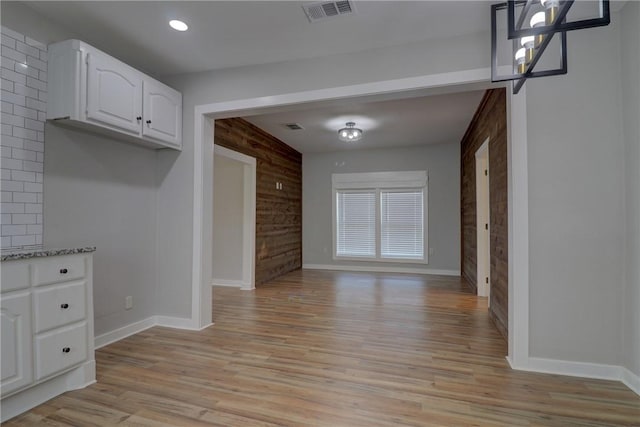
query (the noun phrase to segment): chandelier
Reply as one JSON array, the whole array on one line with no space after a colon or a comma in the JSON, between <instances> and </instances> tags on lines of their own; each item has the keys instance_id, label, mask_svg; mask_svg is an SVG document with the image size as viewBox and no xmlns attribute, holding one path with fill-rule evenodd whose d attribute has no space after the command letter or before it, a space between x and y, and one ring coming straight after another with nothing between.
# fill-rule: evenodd
<instances>
[{"instance_id":1,"label":"chandelier","mask_svg":"<svg viewBox=\"0 0 640 427\"><path fill-rule=\"evenodd\" d=\"M360 140L362 137L363 133L362 129L356 128L356 122L347 122L345 127L338 130L339 140L347 142L352 142Z\"/></svg>"}]
</instances>

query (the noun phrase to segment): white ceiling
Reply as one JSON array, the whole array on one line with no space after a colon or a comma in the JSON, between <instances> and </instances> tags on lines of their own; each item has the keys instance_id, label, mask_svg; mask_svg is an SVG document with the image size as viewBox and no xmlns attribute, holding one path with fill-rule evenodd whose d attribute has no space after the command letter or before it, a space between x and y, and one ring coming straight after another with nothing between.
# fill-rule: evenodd
<instances>
[{"instance_id":1,"label":"white ceiling","mask_svg":"<svg viewBox=\"0 0 640 427\"><path fill-rule=\"evenodd\" d=\"M250 122L276 137L302 153L323 152L357 149L390 148L443 143L459 143L463 136L482 98L484 91L477 90L465 92L372 102L346 101L329 106L299 110L263 114L245 118ZM354 121L358 127L363 129L364 135L360 141L349 143L338 140L337 130L345 126L346 121ZM290 130L283 125L287 123L299 123L305 130Z\"/></svg>"},{"instance_id":2,"label":"white ceiling","mask_svg":"<svg viewBox=\"0 0 640 427\"><path fill-rule=\"evenodd\" d=\"M28 1L28 6L76 34L83 40L144 71L157 76L283 61L345 53L490 30L490 1L356 1L356 14L337 17L323 22L309 23L299 1L73 1L69 2L47 1ZM190 29L182 34L173 30L168 25L169 19L181 19L188 23Z\"/></svg>"}]
</instances>

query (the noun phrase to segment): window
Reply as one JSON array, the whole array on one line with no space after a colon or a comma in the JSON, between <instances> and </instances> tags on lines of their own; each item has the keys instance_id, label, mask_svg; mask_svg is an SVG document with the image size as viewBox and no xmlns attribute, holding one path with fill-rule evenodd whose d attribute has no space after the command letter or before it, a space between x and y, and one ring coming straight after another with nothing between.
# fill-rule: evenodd
<instances>
[{"instance_id":1,"label":"window","mask_svg":"<svg viewBox=\"0 0 640 427\"><path fill-rule=\"evenodd\" d=\"M336 174L332 175L334 198L334 258L341 259L376 261L394 261L426 263L425 245L427 240L426 225L427 175L425 170L417 172L388 172L345 174Z\"/></svg>"}]
</instances>

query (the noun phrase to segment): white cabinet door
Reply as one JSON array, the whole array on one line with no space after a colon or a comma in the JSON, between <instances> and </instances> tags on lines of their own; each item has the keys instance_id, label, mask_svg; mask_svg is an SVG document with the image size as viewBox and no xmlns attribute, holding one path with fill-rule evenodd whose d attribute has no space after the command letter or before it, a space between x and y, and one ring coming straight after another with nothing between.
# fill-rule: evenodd
<instances>
[{"instance_id":1,"label":"white cabinet door","mask_svg":"<svg viewBox=\"0 0 640 427\"><path fill-rule=\"evenodd\" d=\"M142 117L141 116L142 79L140 75L116 60L108 57L89 53L87 57L87 120L114 129L138 136L140 135Z\"/></svg>"},{"instance_id":2,"label":"white cabinet door","mask_svg":"<svg viewBox=\"0 0 640 427\"><path fill-rule=\"evenodd\" d=\"M160 84L145 79L144 84L143 106L144 120L142 131L143 136L155 139L166 143L174 147L181 147L182 98L180 93Z\"/></svg>"},{"instance_id":3,"label":"white cabinet door","mask_svg":"<svg viewBox=\"0 0 640 427\"><path fill-rule=\"evenodd\" d=\"M2 295L0 303L1 343L1 373L0 394L4 396L31 383L33 378L31 312L30 293L23 293L8 297Z\"/></svg>"}]
</instances>

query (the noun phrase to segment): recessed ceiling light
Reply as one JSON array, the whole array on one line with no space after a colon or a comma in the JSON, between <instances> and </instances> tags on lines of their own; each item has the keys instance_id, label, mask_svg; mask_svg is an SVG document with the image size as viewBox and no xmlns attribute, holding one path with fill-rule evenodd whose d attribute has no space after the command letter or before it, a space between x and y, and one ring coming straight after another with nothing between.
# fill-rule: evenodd
<instances>
[{"instance_id":1,"label":"recessed ceiling light","mask_svg":"<svg viewBox=\"0 0 640 427\"><path fill-rule=\"evenodd\" d=\"M174 29L178 31L184 31L188 30L188 25L182 21L178 20L171 20L169 23L170 26Z\"/></svg>"}]
</instances>

